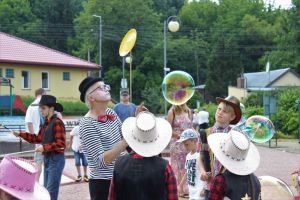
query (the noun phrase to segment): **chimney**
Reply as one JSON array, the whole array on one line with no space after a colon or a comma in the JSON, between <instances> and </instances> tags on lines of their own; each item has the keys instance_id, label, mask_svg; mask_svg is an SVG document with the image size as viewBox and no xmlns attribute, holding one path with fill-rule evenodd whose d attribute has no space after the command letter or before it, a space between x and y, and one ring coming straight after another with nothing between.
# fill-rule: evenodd
<instances>
[{"instance_id":1,"label":"chimney","mask_svg":"<svg viewBox=\"0 0 300 200\"><path fill-rule=\"evenodd\" d=\"M242 77L238 77L237 80L237 88L245 88L245 79L242 71L241 76Z\"/></svg>"}]
</instances>

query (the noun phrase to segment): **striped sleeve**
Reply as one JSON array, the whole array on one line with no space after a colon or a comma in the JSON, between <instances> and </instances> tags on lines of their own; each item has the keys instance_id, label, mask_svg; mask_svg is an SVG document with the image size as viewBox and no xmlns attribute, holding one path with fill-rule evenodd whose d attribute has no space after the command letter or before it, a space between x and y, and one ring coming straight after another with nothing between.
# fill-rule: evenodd
<instances>
[{"instance_id":1,"label":"striped sleeve","mask_svg":"<svg viewBox=\"0 0 300 200\"><path fill-rule=\"evenodd\" d=\"M83 118L81 121L79 131L80 134L84 152L86 156L89 161L89 167L96 168L105 168L106 166L103 156L104 151L99 133L97 131L96 127L94 127L90 120L87 118Z\"/></svg>"}]
</instances>

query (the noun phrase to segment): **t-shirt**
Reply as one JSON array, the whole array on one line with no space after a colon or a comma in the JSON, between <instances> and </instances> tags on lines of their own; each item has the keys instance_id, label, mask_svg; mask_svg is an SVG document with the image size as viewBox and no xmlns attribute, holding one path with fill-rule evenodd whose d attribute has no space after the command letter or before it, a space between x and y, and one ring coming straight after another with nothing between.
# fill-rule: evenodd
<instances>
[{"instance_id":1,"label":"t-shirt","mask_svg":"<svg viewBox=\"0 0 300 200\"><path fill-rule=\"evenodd\" d=\"M200 180L200 167L199 162L200 154L197 152L196 152L192 154L191 153L187 154L186 158L186 162L185 165L187 181L189 190L189 199L192 200L190 199L204 200L204 197L200 197L200 192L203 190L204 186L204 181Z\"/></svg>"},{"instance_id":2,"label":"t-shirt","mask_svg":"<svg viewBox=\"0 0 300 200\"><path fill-rule=\"evenodd\" d=\"M208 123L209 121L209 113L206 111L200 111L198 114L199 123L198 121L199 125L204 123Z\"/></svg>"},{"instance_id":3,"label":"t-shirt","mask_svg":"<svg viewBox=\"0 0 300 200\"><path fill-rule=\"evenodd\" d=\"M79 126L76 126L71 130L70 135L71 136L73 136L72 147L72 149L73 151L82 153L80 140L79 137Z\"/></svg>"},{"instance_id":4,"label":"t-shirt","mask_svg":"<svg viewBox=\"0 0 300 200\"><path fill-rule=\"evenodd\" d=\"M121 121L122 122L123 122L129 117L134 117L135 115L136 108L135 104L131 103L127 104L121 103L119 103L115 105L114 110L117 114Z\"/></svg>"},{"instance_id":5,"label":"t-shirt","mask_svg":"<svg viewBox=\"0 0 300 200\"><path fill-rule=\"evenodd\" d=\"M30 133L29 132L29 131L27 123L29 123L29 122L33 124L34 133L37 135L39 131L40 125L40 116L41 116L39 111L39 107L38 105L40 101L40 98L39 98L32 102L32 103L28 108L26 112L25 120L26 126L26 132Z\"/></svg>"}]
</instances>

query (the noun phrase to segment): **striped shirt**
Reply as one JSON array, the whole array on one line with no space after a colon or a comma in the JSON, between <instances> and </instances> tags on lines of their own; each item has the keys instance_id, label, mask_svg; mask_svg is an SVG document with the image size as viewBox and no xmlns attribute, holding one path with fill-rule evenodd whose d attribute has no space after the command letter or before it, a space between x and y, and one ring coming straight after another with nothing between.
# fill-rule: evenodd
<instances>
[{"instance_id":1,"label":"striped shirt","mask_svg":"<svg viewBox=\"0 0 300 200\"><path fill-rule=\"evenodd\" d=\"M112 177L115 161L115 160L111 163L107 165L105 164L103 156L104 152L112 149L116 145L120 142L121 138L121 129L122 123L118 117L113 121L108 120L104 122L99 122L93 118L89 117L84 117L80 120L79 129L79 133L81 141L83 152L87 159L90 170L90 179L103 179L110 180ZM106 111L106 114L111 114L118 116L112 109L108 108Z\"/></svg>"}]
</instances>

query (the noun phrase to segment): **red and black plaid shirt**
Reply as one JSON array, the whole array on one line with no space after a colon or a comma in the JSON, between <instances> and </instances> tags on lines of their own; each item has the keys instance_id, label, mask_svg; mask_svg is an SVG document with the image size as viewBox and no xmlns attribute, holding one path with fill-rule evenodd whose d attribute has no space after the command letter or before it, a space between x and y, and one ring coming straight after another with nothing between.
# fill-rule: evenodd
<instances>
[{"instance_id":1,"label":"red and black plaid shirt","mask_svg":"<svg viewBox=\"0 0 300 200\"><path fill-rule=\"evenodd\" d=\"M211 200L222 200L225 196L225 194L227 190L227 185L224 177L220 175L221 176L216 176L213 180L210 190L208 199Z\"/></svg>"},{"instance_id":2,"label":"red and black plaid shirt","mask_svg":"<svg viewBox=\"0 0 300 200\"><path fill-rule=\"evenodd\" d=\"M177 182L176 181L175 175L172 168L169 164L167 164L165 172L165 185L167 192L167 199L170 200L178 200ZM112 179L110 186L109 195L108 200L115 200L117 199L117 195L114 190L114 179ZM133 158L136 159L143 159L143 157L135 153L133 153Z\"/></svg>"},{"instance_id":3,"label":"red and black plaid shirt","mask_svg":"<svg viewBox=\"0 0 300 200\"><path fill-rule=\"evenodd\" d=\"M65 127L63 123L60 119L55 119L54 127L54 133L55 131L54 138L54 142L46 144L43 144L44 151L43 154L64 154L65 145L66 141L66 134ZM38 135L29 133L23 132L20 133L20 137L29 142L30 143L37 144L42 143L42 139L43 137L42 132L47 129L48 126L50 122L56 115L52 115L49 119L46 120L44 125L40 128Z\"/></svg>"}]
</instances>

